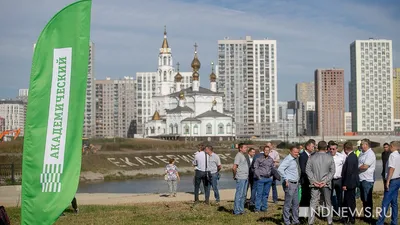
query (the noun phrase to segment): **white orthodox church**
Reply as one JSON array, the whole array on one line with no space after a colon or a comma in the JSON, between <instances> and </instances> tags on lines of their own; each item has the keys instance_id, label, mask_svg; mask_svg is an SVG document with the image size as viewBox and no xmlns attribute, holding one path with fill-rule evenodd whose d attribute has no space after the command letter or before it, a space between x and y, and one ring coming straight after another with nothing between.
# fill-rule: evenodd
<instances>
[{"instance_id":1,"label":"white orthodox church","mask_svg":"<svg viewBox=\"0 0 400 225\"><path fill-rule=\"evenodd\" d=\"M158 64L158 72L156 76L156 94L152 96L151 109L154 113L151 119L145 122L145 137L167 139L190 140L198 141L203 140L213 141L232 140L235 138L235 123L231 112L224 111L223 106L223 92L218 92L216 81L217 78L214 72L214 65L212 65L212 71L209 76L210 82L210 89L200 87L200 76L199 71L201 64L198 58L197 51L197 44L195 47L194 58L191 63L192 71L191 78L186 74L182 76L179 71L179 62L175 74L173 66L173 58L168 43L165 30L163 43L159 53ZM183 85L188 82L190 82L190 85ZM186 78L190 78L190 80L183 80Z\"/></svg>"}]
</instances>

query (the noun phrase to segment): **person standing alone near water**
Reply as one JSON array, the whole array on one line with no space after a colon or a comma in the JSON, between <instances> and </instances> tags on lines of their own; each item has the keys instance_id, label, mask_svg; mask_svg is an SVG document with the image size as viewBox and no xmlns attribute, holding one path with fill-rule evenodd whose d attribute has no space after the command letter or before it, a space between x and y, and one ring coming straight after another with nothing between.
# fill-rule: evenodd
<instances>
[{"instance_id":1,"label":"person standing alone near water","mask_svg":"<svg viewBox=\"0 0 400 225\"><path fill-rule=\"evenodd\" d=\"M171 159L170 158L169 163L166 167L165 172L167 177L167 181L169 189L169 193L170 193L169 197L176 197L177 189L177 184L180 179L177 166L173 163L175 163L175 159Z\"/></svg>"}]
</instances>

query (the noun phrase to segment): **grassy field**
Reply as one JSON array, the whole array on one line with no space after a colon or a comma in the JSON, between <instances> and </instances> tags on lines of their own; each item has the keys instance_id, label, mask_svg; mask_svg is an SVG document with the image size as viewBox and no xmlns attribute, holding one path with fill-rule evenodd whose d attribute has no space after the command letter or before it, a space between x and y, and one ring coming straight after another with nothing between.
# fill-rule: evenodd
<instances>
[{"instance_id":1,"label":"grassy field","mask_svg":"<svg viewBox=\"0 0 400 225\"><path fill-rule=\"evenodd\" d=\"M281 224L282 220L282 200L277 204L269 203L268 212L256 214L246 210L245 215L239 216L232 215L233 202L222 202L219 206L213 205L209 206L202 204L194 205L190 202L161 203L143 204L139 204L128 206L82 206L78 215L72 213L70 209L66 210L66 216L60 217L55 224L62 225L85 224L171 224L175 225L192 224ZM11 224L19 224L20 218L19 208L6 208L11 220ZM376 193L374 203L381 204L381 197ZM317 220L315 224L326 224L326 221L321 220ZM356 220L357 225L367 224L360 220ZM360 206L361 202L358 201L357 205Z\"/></svg>"}]
</instances>

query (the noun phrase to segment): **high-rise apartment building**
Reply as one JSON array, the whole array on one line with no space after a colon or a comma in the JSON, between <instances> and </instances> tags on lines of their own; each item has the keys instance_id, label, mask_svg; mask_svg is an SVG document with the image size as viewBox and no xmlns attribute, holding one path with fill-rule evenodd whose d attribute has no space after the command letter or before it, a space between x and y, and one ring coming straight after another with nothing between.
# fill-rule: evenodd
<instances>
[{"instance_id":1,"label":"high-rise apartment building","mask_svg":"<svg viewBox=\"0 0 400 225\"><path fill-rule=\"evenodd\" d=\"M137 125L137 133L144 135L145 123L151 120L155 110L159 110L160 109L153 105L153 96L164 96L192 86L192 72L183 72L179 71L179 63L176 64L177 68L174 67L174 62L171 49L168 43L166 30L164 30L164 37L160 50L159 48L158 63L158 68L156 72L140 72L136 73L137 86L136 93L136 99L137 107L136 105ZM176 87L175 77L178 70L182 77L180 87ZM164 106L161 108L169 108Z\"/></svg>"},{"instance_id":2,"label":"high-rise apartment building","mask_svg":"<svg viewBox=\"0 0 400 225\"><path fill-rule=\"evenodd\" d=\"M392 40L371 39L367 40L356 40L350 46L351 74L351 80L349 86L349 107L352 114L352 130L360 135L387 135L393 133L394 127L393 86L393 71L392 56Z\"/></svg>"},{"instance_id":3,"label":"high-rise apartment building","mask_svg":"<svg viewBox=\"0 0 400 225\"><path fill-rule=\"evenodd\" d=\"M95 110L96 116L96 137L106 137L110 138L112 137L116 137L115 129L114 103L117 95L114 90L114 82L109 77L105 80L95 80L96 108L96 112Z\"/></svg>"},{"instance_id":4,"label":"high-rise apartment building","mask_svg":"<svg viewBox=\"0 0 400 225\"><path fill-rule=\"evenodd\" d=\"M88 72L87 83L86 96L86 100L84 116L83 132L83 136L86 137L93 137L95 136L95 132L96 118L95 119L96 113L95 115L96 105L95 100L96 100L95 96L94 71L94 52L95 54L94 44L91 40L90 42L89 51Z\"/></svg>"},{"instance_id":5,"label":"high-rise apartment building","mask_svg":"<svg viewBox=\"0 0 400 225\"><path fill-rule=\"evenodd\" d=\"M128 131L131 124L135 120L136 116L136 97L135 99L136 91L136 81L131 77L124 77L124 79L114 81L114 88L117 94L116 102L117 104L117 118L115 122L115 126L117 137L128 137Z\"/></svg>"},{"instance_id":6,"label":"high-rise apartment building","mask_svg":"<svg viewBox=\"0 0 400 225\"><path fill-rule=\"evenodd\" d=\"M345 112L345 117L344 122L345 120L344 128L345 126L345 133L349 133L352 132L352 117L351 112Z\"/></svg>"},{"instance_id":7,"label":"high-rise apartment building","mask_svg":"<svg viewBox=\"0 0 400 225\"><path fill-rule=\"evenodd\" d=\"M5 118L1 117L0 118L0 133L4 131L5 129Z\"/></svg>"},{"instance_id":8,"label":"high-rise apartment building","mask_svg":"<svg viewBox=\"0 0 400 225\"><path fill-rule=\"evenodd\" d=\"M277 138L280 138L284 140L287 138L291 138L296 137L296 136L295 115L291 109L288 109L288 102L278 102L278 121L276 127L275 125Z\"/></svg>"},{"instance_id":9,"label":"high-rise apartment building","mask_svg":"<svg viewBox=\"0 0 400 225\"><path fill-rule=\"evenodd\" d=\"M315 72L315 89L316 103L317 125L317 134L320 136L339 136L344 134L344 121L345 104L344 95L344 69L334 69L317 69Z\"/></svg>"},{"instance_id":10,"label":"high-rise apartment building","mask_svg":"<svg viewBox=\"0 0 400 225\"><path fill-rule=\"evenodd\" d=\"M394 118L394 130L396 134L400 134L400 68L394 68L393 73L393 98Z\"/></svg>"},{"instance_id":11,"label":"high-rise apartment building","mask_svg":"<svg viewBox=\"0 0 400 225\"><path fill-rule=\"evenodd\" d=\"M128 137L128 131L132 122L135 120L136 116L135 97L136 87L136 83L133 77L124 77L124 79L119 79L113 80L109 78L105 80L95 80L96 90L96 137L106 137L104 138L119 137L124 138Z\"/></svg>"},{"instance_id":12,"label":"high-rise apartment building","mask_svg":"<svg viewBox=\"0 0 400 225\"><path fill-rule=\"evenodd\" d=\"M394 115L394 119L399 120L400 120L400 68L394 68L393 73L393 101Z\"/></svg>"},{"instance_id":13,"label":"high-rise apartment building","mask_svg":"<svg viewBox=\"0 0 400 225\"><path fill-rule=\"evenodd\" d=\"M19 136L24 136L24 130L26 114L26 103L20 100L0 100L0 117L4 118L4 130L14 130L21 129Z\"/></svg>"},{"instance_id":14,"label":"high-rise apartment building","mask_svg":"<svg viewBox=\"0 0 400 225\"><path fill-rule=\"evenodd\" d=\"M304 109L306 116L305 115L306 124L306 135L309 136L313 136L317 135L317 117L315 109L315 101L308 101L304 104L302 104L305 110Z\"/></svg>"},{"instance_id":15,"label":"high-rise apartment building","mask_svg":"<svg viewBox=\"0 0 400 225\"><path fill-rule=\"evenodd\" d=\"M315 86L314 82L304 82L302 83L297 83L296 86L296 99L299 103L298 108L296 111L297 135L313 135L311 131L307 131L307 102L315 102Z\"/></svg>"},{"instance_id":16,"label":"high-rise apartment building","mask_svg":"<svg viewBox=\"0 0 400 225\"><path fill-rule=\"evenodd\" d=\"M249 137L253 136L268 137L276 136L276 124L278 120L277 115L278 110L277 101L277 44L276 40L252 40L251 36L246 36L246 38L241 40L231 40L227 38L218 41L218 90L224 92L224 109L233 112L236 124L236 133L238 137Z\"/></svg>"}]
</instances>

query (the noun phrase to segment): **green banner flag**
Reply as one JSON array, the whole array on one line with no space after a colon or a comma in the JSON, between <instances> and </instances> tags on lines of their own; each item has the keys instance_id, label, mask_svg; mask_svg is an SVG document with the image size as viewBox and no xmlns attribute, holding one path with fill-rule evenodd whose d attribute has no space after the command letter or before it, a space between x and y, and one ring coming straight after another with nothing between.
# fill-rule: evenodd
<instances>
[{"instance_id":1,"label":"green banner flag","mask_svg":"<svg viewBox=\"0 0 400 225\"><path fill-rule=\"evenodd\" d=\"M60 11L49 21L39 37L35 47L31 71L24 142L23 163L21 224L53 224L72 201L78 186L81 166L82 148L82 136L88 67L90 34L91 0L82 0L71 4Z\"/></svg>"}]
</instances>

